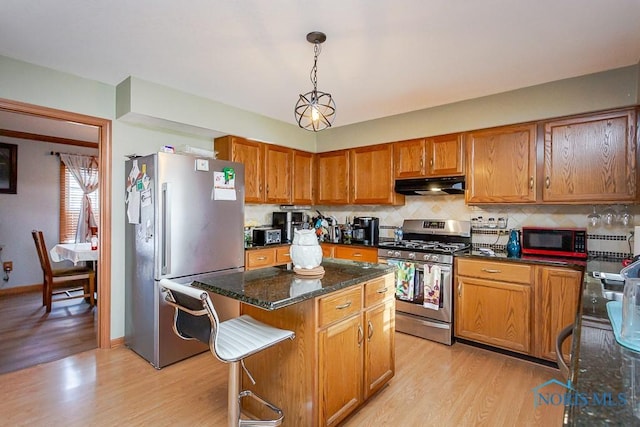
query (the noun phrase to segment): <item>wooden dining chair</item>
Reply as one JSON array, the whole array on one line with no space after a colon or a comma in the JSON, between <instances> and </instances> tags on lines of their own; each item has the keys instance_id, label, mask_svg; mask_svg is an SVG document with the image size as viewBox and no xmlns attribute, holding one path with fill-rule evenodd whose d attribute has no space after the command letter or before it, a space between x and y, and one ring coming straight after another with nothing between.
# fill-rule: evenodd
<instances>
[{"instance_id":1,"label":"wooden dining chair","mask_svg":"<svg viewBox=\"0 0 640 427\"><path fill-rule=\"evenodd\" d=\"M37 230L33 230L32 234L35 244L43 273L43 306L46 306L46 313L51 311L52 302L66 300L74 298L87 298L91 307L95 306L95 300L94 296L95 288L95 271L90 267L78 267L59 269L52 269L50 260L42 231ZM72 292L82 291L83 294L73 295ZM76 284L80 281L84 281L83 287ZM65 296L53 299L54 295L63 295Z\"/></svg>"}]
</instances>

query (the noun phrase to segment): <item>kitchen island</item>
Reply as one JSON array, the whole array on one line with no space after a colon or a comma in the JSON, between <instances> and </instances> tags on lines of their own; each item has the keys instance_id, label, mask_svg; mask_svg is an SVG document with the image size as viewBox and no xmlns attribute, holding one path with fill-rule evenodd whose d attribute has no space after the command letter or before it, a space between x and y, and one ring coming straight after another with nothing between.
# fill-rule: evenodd
<instances>
[{"instance_id":1,"label":"kitchen island","mask_svg":"<svg viewBox=\"0 0 640 427\"><path fill-rule=\"evenodd\" d=\"M191 285L241 302L240 312L276 327L294 331L297 337L292 341L286 341L248 358L245 364L257 382L254 386L244 372L242 379L242 388L252 390L283 409L285 416L283 425L296 426L323 426L336 425L361 405L393 377L395 370L394 334L395 330L394 267L389 265L325 259L322 264L325 271L323 277L305 277L283 267L274 267L195 280ZM256 407L246 406L244 410L254 411Z\"/></svg>"}]
</instances>

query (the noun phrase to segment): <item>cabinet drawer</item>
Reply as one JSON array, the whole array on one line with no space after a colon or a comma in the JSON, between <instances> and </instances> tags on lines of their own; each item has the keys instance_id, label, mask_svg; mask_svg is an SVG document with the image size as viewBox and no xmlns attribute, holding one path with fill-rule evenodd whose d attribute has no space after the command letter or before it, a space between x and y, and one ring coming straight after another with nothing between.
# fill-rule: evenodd
<instances>
[{"instance_id":1,"label":"cabinet drawer","mask_svg":"<svg viewBox=\"0 0 640 427\"><path fill-rule=\"evenodd\" d=\"M394 277L393 274L369 281L365 285L365 307L369 307L388 299L392 299L394 295Z\"/></svg>"},{"instance_id":2,"label":"cabinet drawer","mask_svg":"<svg viewBox=\"0 0 640 427\"><path fill-rule=\"evenodd\" d=\"M362 301L362 286L355 286L342 291L340 291L318 299L318 323L320 327L327 325L335 321L348 317L353 314L360 313Z\"/></svg>"},{"instance_id":3,"label":"cabinet drawer","mask_svg":"<svg viewBox=\"0 0 640 427\"><path fill-rule=\"evenodd\" d=\"M290 246L285 246L287 247L282 247L276 248L276 263L278 264L289 263L291 262L290 250Z\"/></svg>"},{"instance_id":4,"label":"cabinet drawer","mask_svg":"<svg viewBox=\"0 0 640 427\"><path fill-rule=\"evenodd\" d=\"M356 261L377 263L378 259L377 253L377 249L375 248L350 247L350 246L339 245L335 247L334 252L335 258L347 259Z\"/></svg>"},{"instance_id":5,"label":"cabinet drawer","mask_svg":"<svg viewBox=\"0 0 640 427\"><path fill-rule=\"evenodd\" d=\"M259 268L270 266L275 264L275 249L262 249L260 250L250 250L246 252L245 267L246 270L254 269Z\"/></svg>"},{"instance_id":6,"label":"cabinet drawer","mask_svg":"<svg viewBox=\"0 0 640 427\"><path fill-rule=\"evenodd\" d=\"M322 243L321 246L323 254L323 258L332 258L336 255L334 255L335 245L326 243Z\"/></svg>"},{"instance_id":7,"label":"cabinet drawer","mask_svg":"<svg viewBox=\"0 0 640 427\"><path fill-rule=\"evenodd\" d=\"M480 278L510 282L532 284L532 266L513 262L500 262L470 259L465 259L457 258L457 274L459 275Z\"/></svg>"}]
</instances>

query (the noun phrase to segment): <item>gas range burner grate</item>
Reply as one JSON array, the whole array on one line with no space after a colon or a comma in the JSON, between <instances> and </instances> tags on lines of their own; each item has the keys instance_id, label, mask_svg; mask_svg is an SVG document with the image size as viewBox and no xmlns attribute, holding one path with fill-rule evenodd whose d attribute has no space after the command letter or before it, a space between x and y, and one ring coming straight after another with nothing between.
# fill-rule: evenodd
<instances>
[{"instance_id":1,"label":"gas range burner grate","mask_svg":"<svg viewBox=\"0 0 640 427\"><path fill-rule=\"evenodd\" d=\"M393 242L382 244L380 246L398 248L417 251L433 252L452 253L467 249L471 245L463 243L449 243L434 241L425 241L407 240L409 241Z\"/></svg>"}]
</instances>

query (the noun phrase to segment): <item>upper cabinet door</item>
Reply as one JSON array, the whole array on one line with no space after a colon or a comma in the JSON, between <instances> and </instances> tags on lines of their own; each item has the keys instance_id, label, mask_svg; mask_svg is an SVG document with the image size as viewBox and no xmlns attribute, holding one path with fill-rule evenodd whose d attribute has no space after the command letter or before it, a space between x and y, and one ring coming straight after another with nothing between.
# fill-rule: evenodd
<instances>
[{"instance_id":1,"label":"upper cabinet door","mask_svg":"<svg viewBox=\"0 0 640 427\"><path fill-rule=\"evenodd\" d=\"M466 177L466 202L472 204L495 203L519 203L536 202L536 125L517 125L490 129L467 133L466 138L468 167Z\"/></svg>"},{"instance_id":2,"label":"upper cabinet door","mask_svg":"<svg viewBox=\"0 0 640 427\"><path fill-rule=\"evenodd\" d=\"M292 197L292 174L293 150L285 147L269 144L265 144L265 179L266 183L265 194L265 201L268 203L281 203L286 204L291 203Z\"/></svg>"},{"instance_id":3,"label":"upper cabinet door","mask_svg":"<svg viewBox=\"0 0 640 427\"><path fill-rule=\"evenodd\" d=\"M394 174L395 178L411 178L426 176L425 154L426 156L426 140L422 138L393 143L395 172Z\"/></svg>"},{"instance_id":4,"label":"upper cabinet door","mask_svg":"<svg viewBox=\"0 0 640 427\"><path fill-rule=\"evenodd\" d=\"M297 150L293 150L293 204L308 205L313 204L314 172L314 155L311 153Z\"/></svg>"},{"instance_id":5,"label":"upper cabinet door","mask_svg":"<svg viewBox=\"0 0 640 427\"><path fill-rule=\"evenodd\" d=\"M264 202L264 144L257 142L234 136L225 136L215 139L214 148L218 153L218 158L226 160L230 160L245 164L245 202L250 203L260 203Z\"/></svg>"},{"instance_id":6,"label":"upper cabinet door","mask_svg":"<svg viewBox=\"0 0 640 427\"><path fill-rule=\"evenodd\" d=\"M351 184L352 190L351 203L358 204L391 204L404 202L404 197L394 192L393 164L393 144L379 144L379 145L360 147L351 150Z\"/></svg>"},{"instance_id":7,"label":"upper cabinet door","mask_svg":"<svg viewBox=\"0 0 640 427\"><path fill-rule=\"evenodd\" d=\"M427 176L459 176L464 174L463 138L463 134L453 134L433 137L426 140L427 164Z\"/></svg>"},{"instance_id":8,"label":"upper cabinet door","mask_svg":"<svg viewBox=\"0 0 640 427\"><path fill-rule=\"evenodd\" d=\"M334 151L321 153L316 154L316 175L317 179L315 181L316 189L315 193L316 197L316 203L328 205L335 204L349 204L349 150L338 150Z\"/></svg>"},{"instance_id":9,"label":"upper cabinet door","mask_svg":"<svg viewBox=\"0 0 640 427\"><path fill-rule=\"evenodd\" d=\"M555 121L545 123L544 150L544 181L542 185L543 202L632 202L636 200L636 112L632 109Z\"/></svg>"}]
</instances>

